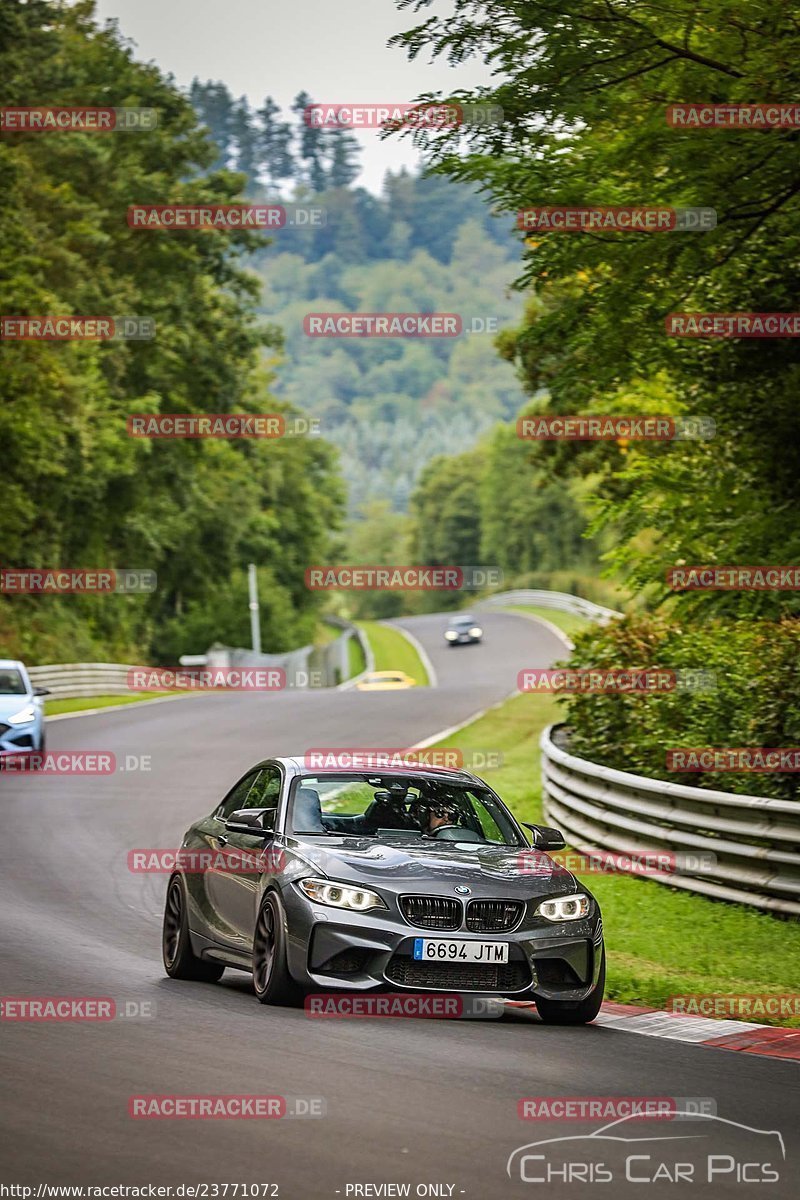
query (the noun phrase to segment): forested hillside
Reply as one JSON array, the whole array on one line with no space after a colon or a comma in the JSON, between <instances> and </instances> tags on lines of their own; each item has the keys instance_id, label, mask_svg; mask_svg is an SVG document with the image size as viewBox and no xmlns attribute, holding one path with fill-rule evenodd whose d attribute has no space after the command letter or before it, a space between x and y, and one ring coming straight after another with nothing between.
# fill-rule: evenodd
<instances>
[{"instance_id":1,"label":"forested hillside","mask_svg":"<svg viewBox=\"0 0 800 1200\"><path fill-rule=\"evenodd\" d=\"M513 417L525 398L511 366L498 358L491 330L450 339L313 339L303 332L303 316L310 311L440 311L492 322L497 331L519 320L522 300L509 289L517 269L519 246L511 219L494 217L487 202L471 188L442 178L388 173L380 197L352 185L358 170L358 144L348 129L319 129L304 123L302 113L312 97L302 92L285 115L269 96L257 110L231 96L224 84L194 82L189 95L219 149L218 162L245 172L249 194L261 198L297 198L325 211L325 225L279 229L271 245L251 258L262 281L261 313L283 331L286 352L276 374L276 389L282 397L321 418L323 431L340 449L353 514L371 500L385 499L395 511L406 511L419 471L432 456L469 449L492 423Z\"/></svg>"}]
</instances>

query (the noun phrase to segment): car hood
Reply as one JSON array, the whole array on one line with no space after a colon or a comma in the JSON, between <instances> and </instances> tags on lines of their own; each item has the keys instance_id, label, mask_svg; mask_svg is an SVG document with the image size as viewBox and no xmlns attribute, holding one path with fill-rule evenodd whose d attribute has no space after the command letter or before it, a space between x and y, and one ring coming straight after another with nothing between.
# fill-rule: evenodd
<instances>
[{"instance_id":1,"label":"car hood","mask_svg":"<svg viewBox=\"0 0 800 1200\"><path fill-rule=\"evenodd\" d=\"M365 838L328 836L324 838L302 838L292 841L303 856L331 878L364 886L372 885L402 892L419 891L450 894L456 885L468 885L476 896L498 895L523 898L577 890L577 883L573 875L540 851L493 845L428 842L419 846L409 844L397 845Z\"/></svg>"},{"instance_id":2,"label":"car hood","mask_svg":"<svg viewBox=\"0 0 800 1200\"><path fill-rule=\"evenodd\" d=\"M28 695L14 695L0 694L0 722L13 715L32 704L32 698Z\"/></svg>"}]
</instances>

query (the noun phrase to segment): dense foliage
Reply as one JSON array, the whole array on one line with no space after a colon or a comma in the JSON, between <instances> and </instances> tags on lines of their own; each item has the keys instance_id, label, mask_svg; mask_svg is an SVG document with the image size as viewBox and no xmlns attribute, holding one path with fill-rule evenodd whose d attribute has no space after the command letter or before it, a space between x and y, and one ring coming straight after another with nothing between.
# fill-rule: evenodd
<instances>
[{"instance_id":1,"label":"dense foliage","mask_svg":"<svg viewBox=\"0 0 800 1200\"><path fill-rule=\"evenodd\" d=\"M413 53L431 52L456 60L474 53L489 59L502 80L486 99L504 108L504 124L468 130L469 153L453 153L458 132L435 136L429 153L452 177L482 184L502 211L544 204L696 205L716 208L719 223L713 232L536 234L525 239L523 280L540 299L505 351L520 364L531 389L548 388L550 409L560 412L691 411L712 416L718 430L716 440L633 448L622 458L617 450L553 448L547 456L557 470L605 469L601 514L619 530L617 559L641 582L661 583L665 568L677 562L796 562L800 556L800 443L796 394L800 365L800 345L795 338L681 340L664 335L664 318L670 311L796 311L800 197L796 130L680 129L667 125L666 106L679 101L787 101L797 93L800 36L791 0L679 0L668 6L649 0L588 0L580 5L519 0L457 0L454 19L433 18L397 39ZM756 596L701 597L704 609L780 613L785 599L770 593ZM425 3L400 0L400 8L425 8Z\"/></svg>"},{"instance_id":2,"label":"dense foliage","mask_svg":"<svg viewBox=\"0 0 800 1200\"><path fill-rule=\"evenodd\" d=\"M429 564L478 564L501 569L505 587L532 586L559 588L554 579L559 571L594 574L599 570L597 542L582 537L586 519L575 496L567 489L563 480L553 480L537 463L527 444L517 439L514 426L498 425L475 449L459 456L435 458L426 466L412 499L412 541L414 561ZM437 598L463 604L464 598L454 595ZM542 583L529 582L532 575L540 576Z\"/></svg>"},{"instance_id":3,"label":"dense foliage","mask_svg":"<svg viewBox=\"0 0 800 1200\"><path fill-rule=\"evenodd\" d=\"M723 684L706 698L583 697L568 710L585 752L658 775L663 772L663 747L681 745L796 745L796 688L787 677L797 673L797 593L773 591L669 593L665 570L682 564L796 564L800 559L800 413L797 402L800 350L798 339L682 339L666 336L665 317L671 312L797 312L800 196L796 128L688 130L669 126L666 107L679 102L743 103L792 101L798 89L800 26L791 0L678 0L587 0L579 5L531 0L455 0L455 14L442 18L433 15L395 39L413 55L432 53L454 63L476 54L495 68L497 85L461 99L500 105L506 118L500 124L417 137L443 175L485 188L499 212L545 205L633 205L714 208L718 224L711 232L520 233L524 267L518 285L531 296L522 323L500 337L500 352L519 367L537 412L705 414L717 424L713 440L657 443L535 443L529 451L527 476L557 479L594 514L589 530L603 533L612 563L667 623L645 638L637 624L597 632L578 649L582 658L640 666L642 653L659 653L662 663L718 667ZM496 537L530 544L530 525L511 499L507 529L495 522ZM735 782L741 788L794 795L794 784L784 776L750 776ZM428 0L398 0L400 10L426 11Z\"/></svg>"},{"instance_id":4,"label":"dense foliage","mask_svg":"<svg viewBox=\"0 0 800 1200\"><path fill-rule=\"evenodd\" d=\"M610 668L667 668L678 673L678 685L673 691L621 695L580 693L565 701L565 718L575 731L570 750L605 764L644 775L741 793L799 799L800 779L791 773L666 772L666 750L673 748L778 748L800 746L800 623L790 618L779 622L708 622L699 626L639 614L578 636L570 666ZM697 686L681 686L687 680L697 681Z\"/></svg>"},{"instance_id":5,"label":"dense foliage","mask_svg":"<svg viewBox=\"0 0 800 1200\"><path fill-rule=\"evenodd\" d=\"M155 340L119 342L1 342L3 566L149 568L158 574L158 591L147 597L0 597L0 653L42 661L130 658L149 653L171 661L180 653L203 651L214 638L248 645L249 617L243 572L251 559L260 565L264 645L271 649L301 643L313 627L316 598L303 587L306 563L323 558L342 503L332 450L320 438L273 441L140 441L127 436L126 416L133 412L275 412L261 359L275 353L254 312L259 286L240 259L254 248L253 235L234 233L145 233L127 228L126 209L131 202L236 201L242 178L214 165L216 154L188 101L151 65L140 65L114 27L96 28L91 0L72 5L7 0L0 9L0 61L6 105L144 105L158 110L158 128L151 133L5 132L0 140L0 244L0 311L5 314L134 314L156 319Z\"/></svg>"}]
</instances>

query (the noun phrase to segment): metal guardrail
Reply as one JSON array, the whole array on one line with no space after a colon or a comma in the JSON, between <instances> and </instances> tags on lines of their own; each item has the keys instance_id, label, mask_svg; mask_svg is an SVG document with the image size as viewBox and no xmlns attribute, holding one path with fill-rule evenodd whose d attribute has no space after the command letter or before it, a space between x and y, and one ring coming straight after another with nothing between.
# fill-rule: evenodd
<instances>
[{"instance_id":1,"label":"metal guardrail","mask_svg":"<svg viewBox=\"0 0 800 1200\"><path fill-rule=\"evenodd\" d=\"M214 646L204 655L192 657L213 667L277 667L285 670L294 687L332 687L341 684L349 672L348 642L354 636L361 644L369 670L373 668L371 650L359 628L347 622L336 619L330 622L344 631L335 640L318 647L310 645L280 654L255 654L250 650ZM128 672L141 664L72 663L43 665L27 668L34 687L48 688L53 698L73 698L129 694Z\"/></svg>"},{"instance_id":2,"label":"metal guardrail","mask_svg":"<svg viewBox=\"0 0 800 1200\"><path fill-rule=\"evenodd\" d=\"M344 631L340 637L320 647L306 646L281 654L255 654L249 650L214 645L205 656L193 656L215 666L280 666L294 677L320 680L320 686L353 687L364 673L343 683L349 669L348 644L351 637L357 637L364 653L367 673L375 668L370 644L356 625L341 618L331 616L324 619ZM136 664L72 663L44 665L27 669L34 686L48 688L55 698L87 697L128 693L127 672ZM493 595L481 601L479 605L535 605L579 614L602 623L622 614L571 594L551 591L518 590Z\"/></svg>"},{"instance_id":3,"label":"metal guardrail","mask_svg":"<svg viewBox=\"0 0 800 1200\"><path fill-rule=\"evenodd\" d=\"M589 619L604 623L612 618L622 616L620 612L602 606L569 593L541 590L529 590L521 589L496 594L482 599L480 605L533 605L581 615Z\"/></svg>"},{"instance_id":4,"label":"metal guardrail","mask_svg":"<svg viewBox=\"0 0 800 1200\"><path fill-rule=\"evenodd\" d=\"M339 684L338 690L352 690L364 677L375 669L375 662L373 650L369 640L361 629L354 624L339 618L326 618L329 622L342 628L359 642L365 663L365 670ZM347 646L345 642L345 652L347 652Z\"/></svg>"},{"instance_id":5,"label":"metal guardrail","mask_svg":"<svg viewBox=\"0 0 800 1200\"><path fill-rule=\"evenodd\" d=\"M675 871L648 872L648 878L710 897L738 902L776 913L800 915L800 803L751 795L739 795L648 778L593 763L569 753L565 745L568 736L563 726L550 725L541 736L544 809L548 822L562 830L569 845L584 853L610 852L624 855L643 852L674 852L681 856Z\"/></svg>"},{"instance_id":6,"label":"metal guardrail","mask_svg":"<svg viewBox=\"0 0 800 1200\"><path fill-rule=\"evenodd\" d=\"M70 664L56 664L28 667L27 671L34 686L48 689L54 698L89 697L103 695L127 694L130 690L127 680L131 665L102 663L74 663Z\"/></svg>"}]
</instances>

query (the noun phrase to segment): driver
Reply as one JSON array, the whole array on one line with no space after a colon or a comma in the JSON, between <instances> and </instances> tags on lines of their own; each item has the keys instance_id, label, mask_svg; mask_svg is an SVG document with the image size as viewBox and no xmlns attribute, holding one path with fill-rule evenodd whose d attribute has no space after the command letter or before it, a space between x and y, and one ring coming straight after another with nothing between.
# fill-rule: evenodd
<instances>
[{"instance_id":1,"label":"driver","mask_svg":"<svg viewBox=\"0 0 800 1200\"><path fill-rule=\"evenodd\" d=\"M427 820L422 823L423 833L433 837L439 829L446 827L455 827L459 825L459 809L455 802L445 800L432 802L428 805L426 814Z\"/></svg>"}]
</instances>

